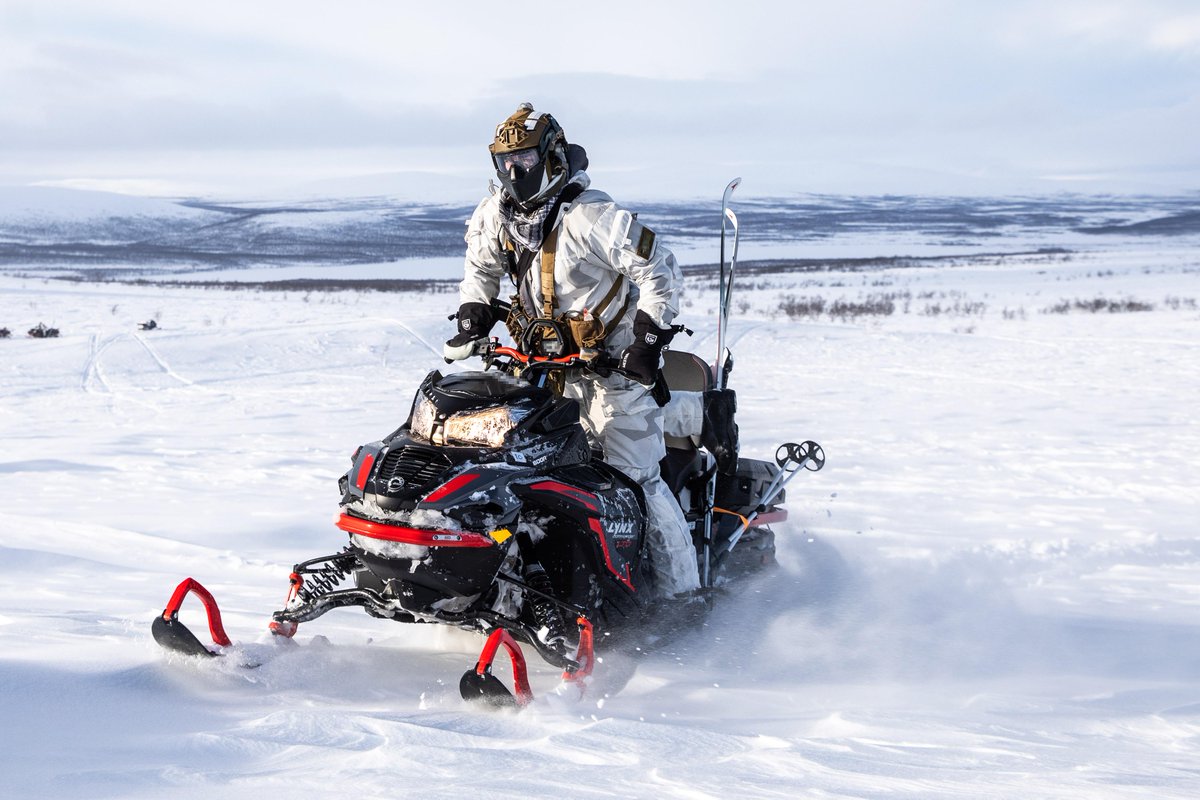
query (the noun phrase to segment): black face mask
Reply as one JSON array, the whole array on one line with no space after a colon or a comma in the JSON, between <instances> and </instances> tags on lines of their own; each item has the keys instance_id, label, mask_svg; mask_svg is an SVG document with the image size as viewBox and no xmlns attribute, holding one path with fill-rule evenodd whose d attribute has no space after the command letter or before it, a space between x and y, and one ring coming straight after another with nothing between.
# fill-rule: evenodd
<instances>
[{"instance_id":1,"label":"black face mask","mask_svg":"<svg viewBox=\"0 0 1200 800\"><path fill-rule=\"evenodd\" d=\"M543 179L546 174L545 157L535 148L531 148L493 155L499 180L510 195L520 204L524 204L539 193L543 187Z\"/></svg>"}]
</instances>

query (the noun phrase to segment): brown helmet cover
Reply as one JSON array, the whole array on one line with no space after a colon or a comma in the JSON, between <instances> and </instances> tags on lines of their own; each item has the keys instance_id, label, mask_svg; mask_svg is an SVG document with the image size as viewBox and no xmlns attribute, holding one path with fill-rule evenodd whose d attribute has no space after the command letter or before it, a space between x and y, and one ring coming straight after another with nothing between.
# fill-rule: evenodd
<instances>
[{"instance_id":1,"label":"brown helmet cover","mask_svg":"<svg viewBox=\"0 0 1200 800\"><path fill-rule=\"evenodd\" d=\"M561 141L565 144L565 138L562 128L549 113L535 113L531 103L522 103L518 109L496 128L494 140L488 149L493 155L536 147L544 155L553 145Z\"/></svg>"}]
</instances>

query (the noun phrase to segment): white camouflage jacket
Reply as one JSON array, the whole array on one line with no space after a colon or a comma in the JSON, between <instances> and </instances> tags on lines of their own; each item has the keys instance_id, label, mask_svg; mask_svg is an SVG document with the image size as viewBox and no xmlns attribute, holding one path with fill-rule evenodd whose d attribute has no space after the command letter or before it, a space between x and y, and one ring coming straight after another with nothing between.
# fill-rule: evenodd
<instances>
[{"instance_id":1,"label":"white camouflage jacket","mask_svg":"<svg viewBox=\"0 0 1200 800\"><path fill-rule=\"evenodd\" d=\"M556 313L591 311L601 304L621 275L627 279L617 294L602 311L602 319L608 326L629 301L617 329L611 332L605 344L610 350L628 345L632 340L631 323L637 310L645 311L659 328L669 327L678 312L682 286L682 274L671 251L657 242L654 234L603 192L587 189L591 181L582 170L573 176L571 182L581 184L586 190L559 211L555 271ZM501 220L499 191L480 202L467 225L466 241L465 276L460 286L460 302L486 303L499 295L502 280L507 282L506 234ZM524 307L536 315L542 310L541 272L536 258L518 288Z\"/></svg>"}]
</instances>

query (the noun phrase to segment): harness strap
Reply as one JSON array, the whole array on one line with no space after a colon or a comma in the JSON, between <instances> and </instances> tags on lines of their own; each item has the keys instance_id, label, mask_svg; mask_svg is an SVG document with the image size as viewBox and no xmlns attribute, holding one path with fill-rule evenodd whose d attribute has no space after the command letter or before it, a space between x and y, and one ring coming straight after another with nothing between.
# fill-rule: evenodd
<instances>
[{"instance_id":1,"label":"harness strap","mask_svg":"<svg viewBox=\"0 0 1200 800\"><path fill-rule=\"evenodd\" d=\"M556 252L558 228L556 227L547 234L543 241L541 251L541 285L543 301L543 317L550 319L554 317L554 309L557 303L554 290L555 250Z\"/></svg>"},{"instance_id":2,"label":"harness strap","mask_svg":"<svg viewBox=\"0 0 1200 800\"><path fill-rule=\"evenodd\" d=\"M627 295L624 303L617 313L608 324L607 328L611 329L614 328L621 320L627 311L629 306L631 295Z\"/></svg>"},{"instance_id":3,"label":"harness strap","mask_svg":"<svg viewBox=\"0 0 1200 800\"><path fill-rule=\"evenodd\" d=\"M571 183L561 192L544 224L549 230L543 229L544 234L541 249L541 278L543 301L543 317L552 319L557 302L554 293L554 274L555 254L557 243L558 219L562 206L574 202L585 190L583 186L577 183Z\"/></svg>"},{"instance_id":4,"label":"harness strap","mask_svg":"<svg viewBox=\"0 0 1200 800\"><path fill-rule=\"evenodd\" d=\"M557 241L557 228L548 234L543 243L541 257L541 284L543 300L543 316L548 319L554 317L554 310L557 304L554 288L555 253ZM591 312L595 318L600 319L604 311L619 293L624 284L625 278L619 274L606 294ZM611 328L617 324L627 311L630 298L627 294L625 302L607 326Z\"/></svg>"},{"instance_id":5,"label":"harness strap","mask_svg":"<svg viewBox=\"0 0 1200 800\"><path fill-rule=\"evenodd\" d=\"M606 294L591 312L595 317L600 318L603 312L617 295L622 287L625 279L622 275L618 274L617 278L613 283L609 290ZM615 325L623 315L628 305L628 297L627 295L626 302L610 324Z\"/></svg>"},{"instance_id":6,"label":"harness strap","mask_svg":"<svg viewBox=\"0 0 1200 800\"><path fill-rule=\"evenodd\" d=\"M545 225L551 229L545 232L540 250L542 307L542 317L549 319L554 319L554 311L558 304L555 294L554 274L558 232L557 219L561 206L574 201L585 190L579 184L572 184L556 200L554 210L548 215ZM519 286L531 266L535 251L515 246L511 240L506 240L505 247L510 274L514 283ZM626 278L619 274L607 293L590 313L598 319L620 292ZM625 301L614 317L605 327L610 329L620 322L628 309L630 298L627 294Z\"/></svg>"},{"instance_id":7,"label":"harness strap","mask_svg":"<svg viewBox=\"0 0 1200 800\"><path fill-rule=\"evenodd\" d=\"M518 248L509 240L504 243L509 275L514 285L519 286L532 264L533 259L537 251L527 249L523 247Z\"/></svg>"}]
</instances>

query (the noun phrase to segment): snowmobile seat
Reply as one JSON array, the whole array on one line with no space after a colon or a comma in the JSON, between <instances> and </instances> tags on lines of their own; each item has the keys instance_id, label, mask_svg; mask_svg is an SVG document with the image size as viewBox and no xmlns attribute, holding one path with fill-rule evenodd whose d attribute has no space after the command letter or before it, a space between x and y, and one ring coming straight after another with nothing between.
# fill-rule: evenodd
<instances>
[{"instance_id":1,"label":"snowmobile seat","mask_svg":"<svg viewBox=\"0 0 1200 800\"><path fill-rule=\"evenodd\" d=\"M663 375L670 390L677 391L693 391L702 392L712 388L712 375L710 367L698 356L692 353L675 350L664 350L663 355ZM690 437L678 437L666 435L666 447L689 451L698 450L698 442Z\"/></svg>"},{"instance_id":2,"label":"snowmobile seat","mask_svg":"<svg viewBox=\"0 0 1200 800\"><path fill-rule=\"evenodd\" d=\"M701 471L701 459L698 440L693 437L680 437L665 435L666 455L660 465L660 473L674 495L679 496L689 478ZM676 391L704 391L712 387L710 367L698 356L684 351L664 350L663 374L669 389Z\"/></svg>"}]
</instances>

